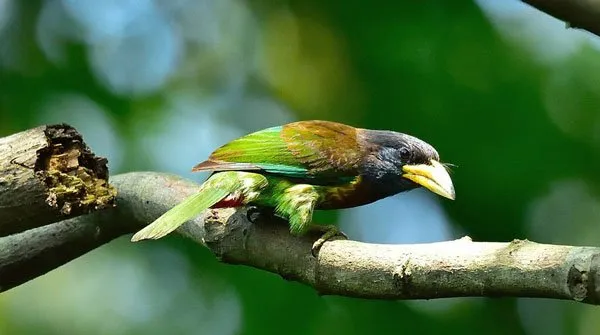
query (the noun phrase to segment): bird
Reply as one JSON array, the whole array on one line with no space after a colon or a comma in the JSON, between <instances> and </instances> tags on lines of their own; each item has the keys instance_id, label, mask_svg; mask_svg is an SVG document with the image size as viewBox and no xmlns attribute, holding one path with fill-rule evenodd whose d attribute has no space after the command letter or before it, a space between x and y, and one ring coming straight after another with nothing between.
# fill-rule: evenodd
<instances>
[{"instance_id":1,"label":"bird","mask_svg":"<svg viewBox=\"0 0 600 335\"><path fill-rule=\"evenodd\" d=\"M324 232L322 237L312 245L313 256L325 241L337 235L345 236L336 226L311 224L314 210L345 209L369 204L381 199L420 187L451 200L455 200L455 190L446 164L441 163L439 154L433 146L413 136L395 131L358 128L337 122L320 120L307 120L294 122L257 131L228 142L211 153L208 158L192 168L192 172L205 171L212 172L197 193L193 194L133 235L131 242L162 238L207 209L252 206L269 209L276 215L288 221L290 234L300 236L312 229Z\"/></svg>"}]
</instances>

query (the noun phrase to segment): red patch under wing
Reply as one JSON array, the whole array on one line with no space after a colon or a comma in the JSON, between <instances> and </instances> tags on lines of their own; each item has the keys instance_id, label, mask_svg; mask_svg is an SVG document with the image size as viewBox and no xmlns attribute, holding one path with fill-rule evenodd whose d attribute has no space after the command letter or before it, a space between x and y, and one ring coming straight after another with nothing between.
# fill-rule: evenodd
<instances>
[{"instance_id":1,"label":"red patch under wing","mask_svg":"<svg viewBox=\"0 0 600 335\"><path fill-rule=\"evenodd\" d=\"M212 208L214 209L219 208L224 208L239 207L244 205L244 199L242 196L229 194L230 195L220 201L211 207Z\"/></svg>"}]
</instances>

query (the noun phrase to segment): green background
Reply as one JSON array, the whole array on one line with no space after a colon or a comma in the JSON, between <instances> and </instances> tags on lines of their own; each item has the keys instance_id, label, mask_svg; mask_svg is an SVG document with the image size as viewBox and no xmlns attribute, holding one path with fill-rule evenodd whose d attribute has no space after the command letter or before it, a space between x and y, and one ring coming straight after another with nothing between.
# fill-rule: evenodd
<instances>
[{"instance_id":1,"label":"green background","mask_svg":"<svg viewBox=\"0 0 600 335\"><path fill-rule=\"evenodd\" d=\"M318 214L319 221L336 222L355 240L389 243L410 243L446 240L468 235L477 241L507 241L527 238L537 242L600 246L600 85L599 38L573 29L517 1L359 1L355 0L239 1L230 0L28 1L4 0L0 2L0 136L48 123L67 122L77 127L95 152L108 158L112 174L140 170L167 171L202 181L205 175L192 175L188 170L218 146L245 133L299 119L330 119L362 127L397 130L415 135L434 145L446 162L455 164L452 175L458 198L453 202L416 190L363 208ZM398 302L370 301L340 297L320 297L310 288L252 268L221 264L206 250L174 235L157 242L133 245L124 236L44 276L0 295L0 334L396 334L598 334L600 327L597 308L571 302L537 299L477 298Z\"/></svg>"}]
</instances>

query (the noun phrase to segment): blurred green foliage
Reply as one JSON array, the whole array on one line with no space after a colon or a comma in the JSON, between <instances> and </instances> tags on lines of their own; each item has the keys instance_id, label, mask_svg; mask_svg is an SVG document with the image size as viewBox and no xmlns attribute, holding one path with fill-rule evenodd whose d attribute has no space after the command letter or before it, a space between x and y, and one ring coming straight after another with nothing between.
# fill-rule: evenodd
<instances>
[{"instance_id":1,"label":"blurred green foliage","mask_svg":"<svg viewBox=\"0 0 600 335\"><path fill-rule=\"evenodd\" d=\"M113 174L135 170L166 170L183 174L218 144L249 131L297 119L329 119L369 128L391 129L411 133L435 145L445 161L456 164L453 175L458 197L455 202L439 202L450 218L454 235L468 234L475 240L506 241L520 237L548 243L600 245L600 153L600 75L598 37L560 28L562 24L520 4L499 5L491 0L442 2L330 0L245 1L144 1L106 2L106 12L97 1L0 1L0 136L50 122L68 122L78 127L96 152L109 158ZM417 302L389 302L318 296L312 289L251 268L220 264L210 253L176 236L154 244L132 245L122 238L49 274L0 296L0 334L110 333L240 334L392 334L421 332L435 334L593 334L600 326L595 309L570 302L523 299L452 299ZM338 213L318 213L320 221L335 221ZM178 157L170 150L181 145Z\"/></svg>"}]
</instances>

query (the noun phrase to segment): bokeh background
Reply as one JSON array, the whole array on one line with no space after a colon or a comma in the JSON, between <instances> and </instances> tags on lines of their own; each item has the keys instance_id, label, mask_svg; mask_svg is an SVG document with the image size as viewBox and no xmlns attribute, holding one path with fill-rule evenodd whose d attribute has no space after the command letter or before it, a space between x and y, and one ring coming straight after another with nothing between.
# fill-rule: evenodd
<instances>
[{"instance_id":1,"label":"bokeh background","mask_svg":"<svg viewBox=\"0 0 600 335\"><path fill-rule=\"evenodd\" d=\"M300 119L329 119L364 127L396 130L413 134L435 145L445 161L456 165L453 176L458 196L453 203L419 189L356 209L317 214L317 221L338 223L352 239L385 243L439 242L467 235L478 241L507 241L519 237L549 243L600 246L600 38L584 32L565 28L565 24L515 0L440 1L196 0L76 0L32 1L0 0L0 136L48 123L66 122L77 127L95 152L109 158L111 174L139 170L167 171L202 181L207 175L189 173L190 167L205 158L214 148L245 133ZM175 235L156 242L133 245L124 236L44 276L0 295L0 334L388 334L598 334L600 327L600 310L578 303L537 299L450 299L426 301L369 301L339 297L320 297L310 288L252 268L221 264L207 251Z\"/></svg>"}]
</instances>

